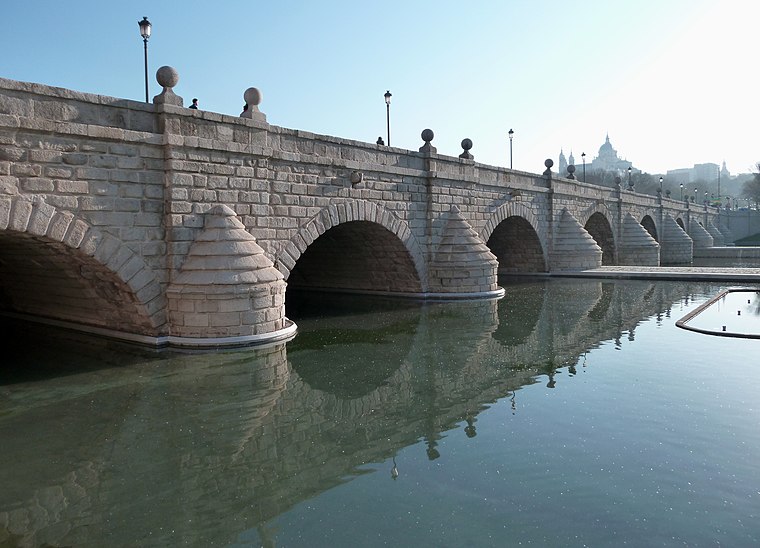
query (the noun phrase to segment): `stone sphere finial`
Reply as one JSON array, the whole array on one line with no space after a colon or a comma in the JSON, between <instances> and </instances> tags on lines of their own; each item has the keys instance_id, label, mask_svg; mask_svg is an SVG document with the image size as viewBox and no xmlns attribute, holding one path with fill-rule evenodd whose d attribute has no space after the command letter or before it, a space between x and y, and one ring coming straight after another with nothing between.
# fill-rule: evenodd
<instances>
[{"instance_id":1,"label":"stone sphere finial","mask_svg":"<svg viewBox=\"0 0 760 548\"><path fill-rule=\"evenodd\" d=\"M179 80L179 75L176 69L170 66L162 66L157 70L156 75L157 82L165 89L172 88L176 86Z\"/></svg>"},{"instance_id":2,"label":"stone sphere finial","mask_svg":"<svg viewBox=\"0 0 760 548\"><path fill-rule=\"evenodd\" d=\"M245 103L244 109L240 116L246 118L262 121L266 121L266 115L260 111L258 105L261 103L263 96L262 92L256 87L251 87L246 89L243 96Z\"/></svg>"},{"instance_id":3,"label":"stone sphere finial","mask_svg":"<svg viewBox=\"0 0 760 548\"><path fill-rule=\"evenodd\" d=\"M165 104L178 106L182 106L183 102L182 98L174 93L172 88L178 84L179 76L177 70L170 66L161 66L156 73L156 80L163 88L161 93L153 98L153 104Z\"/></svg>"},{"instance_id":4,"label":"stone sphere finial","mask_svg":"<svg viewBox=\"0 0 760 548\"><path fill-rule=\"evenodd\" d=\"M244 100L247 105L249 105L249 109L252 106L258 106L261 102L263 98L263 94L259 89L254 87L249 87L244 93Z\"/></svg>"},{"instance_id":5,"label":"stone sphere finial","mask_svg":"<svg viewBox=\"0 0 760 548\"><path fill-rule=\"evenodd\" d=\"M553 168L554 163L552 159L546 159L544 163L544 164L547 169L551 169L552 166Z\"/></svg>"},{"instance_id":6,"label":"stone sphere finial","mask_svg":"<svg viewBox=\"0 0 760 548\"><path fill-rule=\"evenodd\" d=\"M421 133L421 137L425 143L419 150L421 152L432 153L436 153L437 149L431 145L431 141L433 140L434 136L434 132L430 129L424 129Z\"/></svg>"},{"instance_id":7,"label":"stone sphere finial","mask_svg":"<svg viewBox=\"0 0 760 548\"><path fill-rule=\"evenodd\" d=\"M575 179L574 173L576 169L576 167L572 164L571 164L567 166L568 177L566 178L573 180Z\"/></svg>"},{"instance_id":8,"label":"stone sphere finial","mask_svg":"<svg viewBox=\"0 0 760 548\"><path fill-rule=\"evenodd\" d=\"M475 157L469 152L473 145L472 141L468 138L466 138L461 141L461 145L463 149L463 153L459 155L459 158L468 159L472 160Z\"/></svg>"}]
</instances>

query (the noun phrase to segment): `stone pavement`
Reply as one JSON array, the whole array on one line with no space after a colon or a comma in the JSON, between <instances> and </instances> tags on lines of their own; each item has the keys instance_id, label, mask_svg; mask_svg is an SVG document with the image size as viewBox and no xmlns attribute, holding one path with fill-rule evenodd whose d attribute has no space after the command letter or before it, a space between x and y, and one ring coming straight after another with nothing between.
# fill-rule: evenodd
<instances>
[{"instance_id":1,"label":"stone pavement","mask_svg":"<svg viewBox=\"0 0 760 548\"><path fill-rule=\"evenodd\" d=\"M638 266L604 266L599 268L570 272L551 273L551 276L571 277L606 278L637 279L689 280L698 281L728 281L760 283L760 268L731 268L709 267L673 266L658 267Z\"/></svg>"}]
</instances>

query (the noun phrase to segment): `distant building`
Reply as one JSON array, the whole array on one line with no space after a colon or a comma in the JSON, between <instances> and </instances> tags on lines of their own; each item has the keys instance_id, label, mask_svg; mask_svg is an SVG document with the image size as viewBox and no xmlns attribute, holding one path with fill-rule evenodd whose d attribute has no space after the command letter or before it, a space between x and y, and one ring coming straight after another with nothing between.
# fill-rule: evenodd
<instances>
[{"instance_id":1,"label":"distant building","mask_svg":"<svg viewBox=\"0 0 760 548\"><path fill-rule=\"evenodd\" d=\"M607 135L604 143L599 149L598 155L591 161L591 169L595 170L615 172L616 171L622 173L633 167L631 162L623 159L619 158L617 151L613 148Z\"/></svg>"},{"instance_id":2,"label":"distant building","mask_svg":"<svg viewBox=\"0 0 760 548\"><path fill-rule=\"evenodd\" d=\"M666 175L669 179L683 183L705 182L711 183L719 179L725 182L731 181L732 177L724 160L722 167L714 163L695 164L692 168L684 168L668 170Z\"/></svg>"},{"instance_id":3,"label":"distant building","mask_svg":"<svg viewBox=\"0 0 760 548\"><path fill-rule=\"evenodd\" d=\"M607 135L604 143L599 149L598 155L586 166L591 171L595 171L614 172L620 174L627 172L628 168L632 168L632 172L638 173L641 171L633 167L632 162L619 158L617 151L613 148ZM572 152L570 153L569 162L561 149L558 165L558 171L562 176L566 175L567 165L576 165Z\"/></svg>"}]
</instances>

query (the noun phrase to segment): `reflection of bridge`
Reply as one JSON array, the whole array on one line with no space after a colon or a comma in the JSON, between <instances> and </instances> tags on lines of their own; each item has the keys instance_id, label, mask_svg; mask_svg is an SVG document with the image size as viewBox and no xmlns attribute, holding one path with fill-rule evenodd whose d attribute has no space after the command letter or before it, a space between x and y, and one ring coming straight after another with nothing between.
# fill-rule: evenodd
<instances>
[{"instance_id":1,"label":"reflection of bridge","mask_svg":"<svg viewBox=\"0 0 760 548\"><path fill-rule=\"evenodd\" d=\"M285 286L412 294L429 297L498 296L497 273L575 270L607 264L646 265L689 263L695 249L724 244L727 234L714 207L637 194L626 188L597 187L550 174L538 175L479 164L466 156L457 158L437 154L429 130L419 153L270 126L250 93L247 119L185 108L170 88L177 82L168 66L158 72L166 91L147 104L0 79L0 309L17 314L57 320L156 344L222 344L288 337L294 330L284 316Z\"/></svg>"},{"instance_id":2,"label":"reflection of bridge","mask_svg":"<svg viewBox=\"0 0 760 548\"><path fill-rule=\"evenodd\" d=\"M48 401L28 397L23 386L14 389L2 424L5 447L0 464L4 488L0 493L0 544L8 533L21 545L97 545L110 538L112 544L205 545L236 542L230 533L259 527L286 510L357 475L364 464L387 460L403 448L425 441L428 458L436 459L442 435L477 435L477 414L496 400L515 394L519 413L519 388L543 379L559 390L574 379L565 376L555 386L553 376L559 369L576 367L585 352L603 342L631 338L641 320L669 311L671 305L684 297L684 287L676 283L576 281L559 284L532 283L510 286L507 298L497 302L462 302L369 316L347 316L316 326L285 346L253 352L176 356L170 366L146 367L144 358L112 375L97 372L97 386L83 391L82 380L60 381ZM337 371L330 377L315 374L315 359ZM351 344L330 346L334 333ZM372 376L364 374L369 363L382 373ZM43 420L52 415L63 417L60 421ZM66 439L52 432L66 430Z\"/></svg>"}]
</instances>

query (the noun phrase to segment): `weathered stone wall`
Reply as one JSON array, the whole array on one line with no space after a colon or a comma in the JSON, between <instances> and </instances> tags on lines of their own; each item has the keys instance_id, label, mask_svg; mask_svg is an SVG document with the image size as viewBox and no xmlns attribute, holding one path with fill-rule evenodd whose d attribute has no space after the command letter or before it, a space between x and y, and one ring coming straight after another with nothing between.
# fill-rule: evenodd
<instances>
[{"instance_id":1,"label":"weathered stone wall","mask_svg":"<svg viewBox=\"0 0 760 548\"><path fill-rule=\"evenodd\" d=\"M488 241L512 266L532 270L578 269L598 265L596 248L582 233L584 224L597 213L610 225L603 246L613 262L619 246L624 215L630 212L637 221L651 216L659 232L666 213L681 219L687 227L695 215L707 227L718 212L710 208L582 183L578 181L505 169L436 153L429 138L421 153L272 126L261 115L245 118L186 108L157 100L153 105L0 79L0 238L9 243L27 238L1 270L0 302L11 309L61 317L63 308L70 310L67 319L89 318L91 326L118 325L151 337L173 334L167 315L166 290L181 270L204 224L204 216L214 205L229 206L286 281L299 264L293 283L301 286L416 293L456 292L459 279L464 292L491 287L495 269L486 255L473 254L453 269L441 261L441 246L460 245L447 230L447 215L456 206L460 233L475 232L475 247ZM20 282L31 267L39 299L20 297L25 288ZM318 264L348 258L339 250L350 242L354 251L342 267L332 264L321 273ZM59 271L78 283L59 284ZM100 303L78 303L78 292ZM521 229L496 231L502 221ZM55 311L44 302L67 302ZM338 244L312 246L339 236ZM479 273L480 280L469 280L465 273ZM84 290L93 283L110 289ZM33 261L34 254L44 254L44 261ZM300 265L307 251L314 257Z\"/></svg>"}]
</instances>

